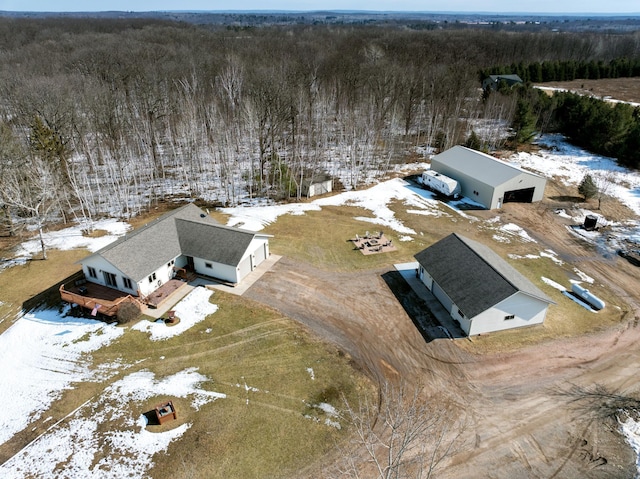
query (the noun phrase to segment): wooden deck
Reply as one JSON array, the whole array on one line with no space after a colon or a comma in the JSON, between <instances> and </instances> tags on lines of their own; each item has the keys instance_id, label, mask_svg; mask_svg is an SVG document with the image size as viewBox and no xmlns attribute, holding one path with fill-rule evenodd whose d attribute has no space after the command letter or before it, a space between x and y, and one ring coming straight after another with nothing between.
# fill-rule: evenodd
<instances>
[{"instance_id":1,"label":"wooden deck","mask_svg":"<svg viewBox=\"0 0 640 479\"><path fill-rule=\"evenodd\" d=\"M356 235L357 236L349 241L354 242L354 249L360 250L362 254L366 255L384 253L394 251L398 250L397 249L390 239L386 238L383 231L371 233L367 232L363 237Z\"/></svg>"},{"instance_id":2,"label":"wooden deck","mask_svg":"<svg viewBox=\"0 0 640 479\"><path fill-rule=\"evenodd\" d=\"M165 283L159 288L149 295L142 300L147 305L152 308L156 308L160 306L162 302L166 300L168 296L181 287L185 284L185 281L177 279L172 279Z\"/></svg>"},{"instance_id":3,"label":"wooden deck","mask_svg":"<svg viewBox=\"0 0 640 479\"><path fill-rule=\"evenodd\" d=\"M72 304L76 304L86 309L93 310L99 305L95 315L96 317L98 314L110 317L116 317L120 305L124 302L133 302L140 306L140 301L135 297L114 289L102 285L88 282L80 284L76 281L60 285L60 291L61 299Z\"/></svg>"}]
</instances>

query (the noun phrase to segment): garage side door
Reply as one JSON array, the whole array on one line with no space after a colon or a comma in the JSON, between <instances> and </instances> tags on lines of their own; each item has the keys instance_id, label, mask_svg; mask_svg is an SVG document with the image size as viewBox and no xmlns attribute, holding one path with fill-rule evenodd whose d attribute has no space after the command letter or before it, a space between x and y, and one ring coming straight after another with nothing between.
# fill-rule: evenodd
<instances>
[{"instance_id":1,"label":"garage side door","mask_svg":"<svg viewBox=\"0 0 640 479\"><path fill-rule=\"evenodd\" d=\"M433 282L433 286L432 291L435 297L436 297L449 313L451 312L452 302L439 285L435 282Z\"/></svg>"}]
</instances>

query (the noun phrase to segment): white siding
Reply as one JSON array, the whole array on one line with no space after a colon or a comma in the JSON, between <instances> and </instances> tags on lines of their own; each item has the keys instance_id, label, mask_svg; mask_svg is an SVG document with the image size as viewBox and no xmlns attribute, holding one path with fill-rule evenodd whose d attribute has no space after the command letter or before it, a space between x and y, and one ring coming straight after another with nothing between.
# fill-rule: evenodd
<instances>
[{"instance_id":1,"label":"white siding","mask_svg":"<svg viewBox=\"0 0 640 479\"><path fill-rule=\"evenodd\" d=\"M238 278L237 272L235 266L227 265L215 262L204 260L200 258L194 258L194 268L196 273L200 274L231 283L238 283ZM211 264L211 267L206 266Z\"/></svg>"},{"instance_id":2,"label":"white siding","mask_svg":"<svg viewBox=\"0 0 640 479\"><path fill-rule=\"evenodd\" d=\"M140 292L141 296L146 296L153 292L168 281L173 278L173 266L167 263L162 266L139 282Z\"/></svg>"},{"instance_id":3,"label":"white siding","mask_svg":"<svg viewBox=\"0 0 640 479\"><path fill-rule=\"evenodd\" d=\"M426 286L431 292L433 283L433 279L429 273L425 270L423 266L419 265L419 277L425 286Z\"/></svg>"},{"instance_id":4,"label":"white siding","mask_svg":"<svg viewBox=\"0 0 640 479\"><path fill-rule=\"evenodd\" d=\"M490 332L516 328L543 323L548 307L548 303L521 292L518 292L472 319L470 329L466 334L475 335ZM515 317L512 319L504 319L511 315Z\"/></svg>"},{"instance_id":5,"label":"white siding","mask_svg":"<svg viewBox=\"0 0 640 479\"><path fill-rule=\"evenodd\" d=\"M108 286L104 279L104 271L116 275L117 289L127 293L132 293L131 290L124 288L124 284L122 279L125 275L109 262L100 256L94 256L88 258L82 262L82 268L86 279L91 282L105 286ZM89 273L89 267L92 267L96 273L96 277L92 277ZM131 281L135 284L134 280Z\"/></svg>"}]
</instances>

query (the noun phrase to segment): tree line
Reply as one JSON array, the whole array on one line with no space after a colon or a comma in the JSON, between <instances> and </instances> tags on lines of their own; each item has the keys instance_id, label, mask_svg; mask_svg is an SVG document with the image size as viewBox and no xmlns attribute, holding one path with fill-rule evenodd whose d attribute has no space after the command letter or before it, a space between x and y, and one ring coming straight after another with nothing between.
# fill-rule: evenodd
<instances>
[{"instance_id":1,"label":"tree line","mask_svg":"<svg viewBox=\"0 0 640 479\"><path fill-rule=\"evenodd\" d=\"M395 163L413 160L417 148L440 150L468 141L472 133L481 131L482 143L489 149L502 145L504 124L511 124L518 109L517 95L494 95L482 102L477 72L489 65L542 60L607 61L637 45L637 35L556 35L464 29L412 31L391 26L318 26L298 25L235 30L148 19L0 19L0 204L10 231L23 219L40 226L48 220L90 219L105 214L130 217L165 199L193 198L212 205L236 205L250 198L302 198L304 182L321 173L331 175L343 188L358 188L386 174Z\"/></svg>"},{"instance_id":2,"label":"tree line","mask_svg":"<svg viewBox=\"0 0 640 479\"><path fill-rule=\"evenodd\" d=\"M594 153L615 158L619 164L632 169L640 169L640 160L637 153L640 147L640 108L630 104L618 102L612 103L597 98L564 91L556 91L551 95L542 90L534 88L530 85L522 85L512 89L501 89L496 93L489 93L488 97L495 96L514 97L515 107L512 123L511 147L516 148L518 144L529 143L539 134L555 132L563 134L572 143ZM479 138L473 136L473 145L467 145L480 149L486 149Z\"/></svg>"},{"instance_id":3,"label":"tree line","mask_svg":"<svg viewBox=\"0 0 640 479\"><path fill-rule=\"evenodd\" d=\"M558 81L569 81L576 80L640 77L640 58L620 57L608 61L600 60L581 61L573 60L561 60L526 63L522 62L479 70L479 78L483 79L490 75L517 74L524 82L539 83Z\"/></svg>"}]
</instances>

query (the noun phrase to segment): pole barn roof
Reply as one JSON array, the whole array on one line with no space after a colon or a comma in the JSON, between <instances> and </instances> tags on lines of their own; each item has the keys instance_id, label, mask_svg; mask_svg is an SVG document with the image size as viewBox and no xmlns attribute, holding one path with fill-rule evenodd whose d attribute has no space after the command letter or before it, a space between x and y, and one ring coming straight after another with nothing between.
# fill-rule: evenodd
<instances>
[{"instance_id":1,"label":"pole barn roof","mask_svg":"<svg viewBox=\"0 0 640 479\"><path fill-rule=\"evenodd\" d=\"M496 187L522 174L530 175L537 178L545 179L539 175L523 169L518 166L500 160L482 152L467 148L463 146L457 145L433 157L432 162L432 169L437 170L438 163L448 166L450 168L463 172L467 175L473 177L486 184L491 186Z\"/></svg>"}]
</instances>

